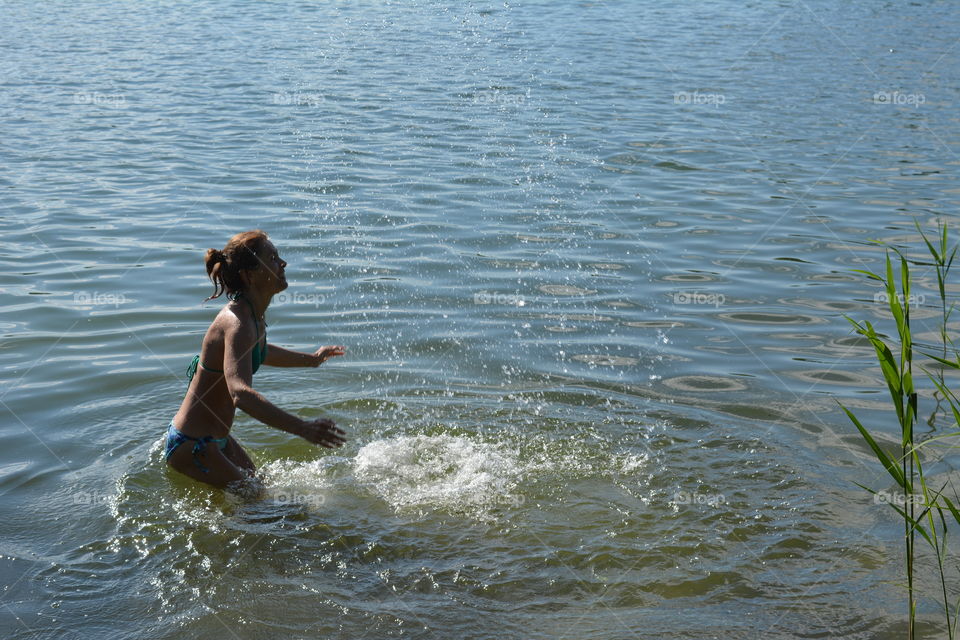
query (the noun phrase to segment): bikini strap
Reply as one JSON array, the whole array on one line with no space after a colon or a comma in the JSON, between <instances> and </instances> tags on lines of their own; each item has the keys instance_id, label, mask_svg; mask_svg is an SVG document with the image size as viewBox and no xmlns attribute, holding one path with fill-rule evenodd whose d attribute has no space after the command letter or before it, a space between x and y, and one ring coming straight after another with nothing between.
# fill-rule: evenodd
<instances>
[{"instance_id":1,"label":"bikini strap","mask_svg":"<svg viewBox=\"0 0 960 640\"><path fill-rule=\"evenodd\" d=\"M209 473L209 469L203 465L197 457L204 452L208 443L215 443L219 446L220 442L228 441L228 437L222 438L214 438L211 436L206 436L199 438L192 437L178 431L179 437L189 440L195 441L192 451L193 460L199 469L205 473Z\"/></svg>"},{"instance_id":2,"label":"bikini strap","mask_svg":"<svg viewBox=\"0 0 960 640\"><path fill-rule=\"evenodd\" d=\"M257 340L259 344L260 331L259 328L259 322L257 318L255 309L249 299L242 295L242 291L235 296L234 300L238 299L242 297L247 304L251 311L255 324L257 332Z\"/></svg>"},{"instance_id":3,"label":"bikini strap","mask_svg":"<svg viewBox=\"0 0 960 640\"><path fill-rule=\"evenodd\" d=\"M197 369L200 359L200 355L196 354L187 369L186 374L189 381L191 381L196 373Z\"/></svg>"}]
</instances>

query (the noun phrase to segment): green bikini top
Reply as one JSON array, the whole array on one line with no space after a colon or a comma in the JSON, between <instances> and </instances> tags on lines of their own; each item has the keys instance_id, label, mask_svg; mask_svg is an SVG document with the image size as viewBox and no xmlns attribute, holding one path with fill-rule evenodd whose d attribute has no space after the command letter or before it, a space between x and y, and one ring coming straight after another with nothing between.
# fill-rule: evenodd
<instances>
[{"instance_id":1,"label":"green bikini top","mask_svg":"<svg viewBox=\"0 0 960 640\"><path fill-rule=\"evenodd\" d=\"M257 333L257 346L251 351L252 367L252 372L255 374L267 356L267 344L265 339L262 346L260 344L260 331L259 326L253 306L248 299L243 298L249 306L255 322ZM198 365L207 371L218 373L223 373L223 370L213 368L205 365L197 353L193 359L187 370L188 381L192 381L197 369ZM233 299L235 300L243 296L238 293Z\"/></svg>"}]
</instances>

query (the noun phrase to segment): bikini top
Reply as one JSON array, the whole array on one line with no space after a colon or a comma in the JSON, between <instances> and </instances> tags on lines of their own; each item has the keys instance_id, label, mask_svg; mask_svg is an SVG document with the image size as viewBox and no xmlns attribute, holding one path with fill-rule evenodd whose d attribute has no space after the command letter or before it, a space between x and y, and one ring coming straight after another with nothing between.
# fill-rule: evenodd
<instances>
[{"instance_id":1,"label":"bikini top","mask_svg":"<svg viewBox=\"0 0 960 640\"><path fill-rule=\"evenodd\" d=\"M248 299L243 298L249 306L255 322L257 333L257 338L256 347L251 351L252 367L252 372L255 374L267 356L267 344L265 339L261 347L260 344L260 331L259 326L253 306ZM187 370L188 381L192 381L197 369L198 365L205 370L216 373L223 373L223 370L213 368L205 365L202 361L198 353L193 359ZM233 300L242 297L242 294L237 294Z\"/></svg>"}]
</instances>

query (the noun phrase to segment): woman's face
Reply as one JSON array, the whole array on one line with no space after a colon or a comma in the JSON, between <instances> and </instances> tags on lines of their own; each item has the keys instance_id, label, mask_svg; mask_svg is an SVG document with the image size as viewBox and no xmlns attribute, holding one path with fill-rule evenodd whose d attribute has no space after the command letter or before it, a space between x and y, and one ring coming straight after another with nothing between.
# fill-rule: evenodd
<instances>
[{"instance_id":1,"label":"woman's face","mask_svg":"<svg viewBox=\"0 0 960 640\"><path fill-rule=\"evenodd\" d=\"M284 271L287 263L280 258L276 248L271 241L266 241L258 254L259 266L256 270L250 271L250 286L263 291L271 295L285 290L288 286Z\"/></svg>"}]
</instances>

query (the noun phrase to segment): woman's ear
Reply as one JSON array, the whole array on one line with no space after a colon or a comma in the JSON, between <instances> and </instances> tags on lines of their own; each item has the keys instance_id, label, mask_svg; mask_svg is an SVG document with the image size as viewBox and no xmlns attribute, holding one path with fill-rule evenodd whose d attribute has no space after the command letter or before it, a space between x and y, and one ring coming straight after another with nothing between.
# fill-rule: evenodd
<instances>
[{"instance_id":1,"label":"woman's ear","mask_svg":"<svg viewBox=\"0 0 960 640\"><path fill-rule=\"evenodd\" d=\"M251 282L250 279L250 271L246 269L240 269L238 273L240 279L244 286L244 290L249 290Z\"/></svg>"}]
</instances>

